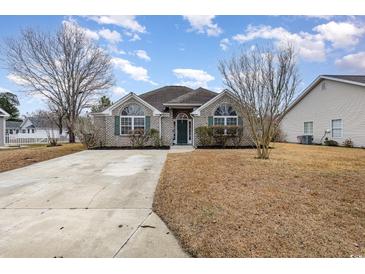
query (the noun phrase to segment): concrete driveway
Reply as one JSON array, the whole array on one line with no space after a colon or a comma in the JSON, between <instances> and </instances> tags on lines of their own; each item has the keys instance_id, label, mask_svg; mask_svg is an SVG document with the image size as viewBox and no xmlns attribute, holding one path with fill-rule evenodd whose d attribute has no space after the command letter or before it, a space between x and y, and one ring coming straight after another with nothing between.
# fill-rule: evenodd
<instances>
[{"instance_id":1,"label":"concrete driveway","mask_svg":"<svg viewBox=\"0 0 365 274\"><path fill-rule=\"evenodd\" d=\"M172 234L165 225L151 209L154 191L157 184L160 172L166 157L167 151L99 150L101 151L84 151L0 174L0 234L0 257L186 257Z\"/></svg>"}]
</instances>

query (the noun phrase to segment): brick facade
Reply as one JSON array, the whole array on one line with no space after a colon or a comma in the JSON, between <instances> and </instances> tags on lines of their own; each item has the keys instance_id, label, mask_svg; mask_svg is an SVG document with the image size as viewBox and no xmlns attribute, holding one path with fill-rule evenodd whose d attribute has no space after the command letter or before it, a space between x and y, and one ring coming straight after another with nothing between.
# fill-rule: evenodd
<instances>
[{"instance_id":1,"label":"brick facade","mask_svg":"<svg viewBox=\"0 0 365 274\"><path fill-rule=\"evenodd\" d=\"M115 127L115 116L120 116L121 111L130 104L135 104L140 106L143 108L145 116L150 116L150 127L160 131L161 128L161 136L163 145L173 145L174 131L174 120L178 113L182 112L188 114L189 118L193 118L193 143L195 146L199 145L199 141L195 133L196 128L202 126L208 126L208 116L214 116L215 111L220 104L226 103L234 106L235 102L227 93L218 100L209 105L200 111L200 116L191 116L192 109L172 109L168 112L164 112L162 115L154 116L153 111L132 97L119 106L112 110L111 115L94 115L94 122L99 131L102 146L110 147L125 146L130 146L130 140L128 136L116 135L114 131ZM242 142L242 145L248 145L252 144L246 130L246 135ZM159 126L161 121L161 127Z\"/></svg>"}]
</instances>

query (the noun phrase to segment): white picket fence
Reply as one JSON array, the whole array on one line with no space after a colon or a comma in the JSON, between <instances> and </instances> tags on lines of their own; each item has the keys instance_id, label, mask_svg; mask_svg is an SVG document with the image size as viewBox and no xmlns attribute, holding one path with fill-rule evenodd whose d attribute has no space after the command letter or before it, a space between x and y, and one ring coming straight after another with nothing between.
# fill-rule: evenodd
<instances>
[{"instance_id":1,"label":"white picket fence","mask_svg":"<svg viewBox=\"0 0 365 274\"><path fill-rule=\"evenodd\" d=\"M49 143L49 139L48 137L44 138L35 138L21 137L11 136L7 134L5 137L5 144L10 146L15 145L13 146L21 145L40 144L45 144ZM68 137L66 136L61 136L57 138L55 138L59 143L63 143L68 142Z\"/></svg>"}]
</instances>

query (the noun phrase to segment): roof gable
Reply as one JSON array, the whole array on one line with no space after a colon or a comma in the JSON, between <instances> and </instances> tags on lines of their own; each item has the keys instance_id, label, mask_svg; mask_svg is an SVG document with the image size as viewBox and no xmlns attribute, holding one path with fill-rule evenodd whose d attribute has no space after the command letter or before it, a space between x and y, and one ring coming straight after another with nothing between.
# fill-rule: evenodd
<instances>
[{"instance_id":1,"label":"roof gable","mask_svg":"<svg viewBox=\"0 0 365 274\"><path fill-rule=\"evenodd\" d=\"M132 92L123 97L112 105L100 113L92 113L92 115L111 115L113 110L123 104L130 99L133 98L148 108L152 110L154 115L161 115L162 113L157 109L141 98Z\"/></svg>"},{"instance_id":2,"label":"roof gable","mask_svg":"<svg viewBox=\"0 0 365 274\"><path fill-rule=\"evenodd\" d=\"M1 108L0 109L0 117L9 117L10 116L6 111Z\"/></svg>"},{"instance_id":3,"label":"roof gable","mask_svg":"<svg viewBox=\"0 0 365 274\"><path fill-rule=\"evenodd\" d=\"M201 111L213 103L220 99L224 96L227 95L231 97L232 99L236 100L237 98L231 92L226 89L220 93L216 96L211 99L202 105L190 114L199 116Z\"/></svg>"},{"instance_id":4,"label":"roof gable","mask_svg":"<svg viewBox=\"0 0 365 274\"><path fill-rule=\"evenodd\" d=\"M304 89L288 108L286 112L287 113L296 105L309 93L323 80L330 80L343 83L361 86L365 87L365 76L363 75L320 75L305 89Z\"/></svg>"}]
</instances>

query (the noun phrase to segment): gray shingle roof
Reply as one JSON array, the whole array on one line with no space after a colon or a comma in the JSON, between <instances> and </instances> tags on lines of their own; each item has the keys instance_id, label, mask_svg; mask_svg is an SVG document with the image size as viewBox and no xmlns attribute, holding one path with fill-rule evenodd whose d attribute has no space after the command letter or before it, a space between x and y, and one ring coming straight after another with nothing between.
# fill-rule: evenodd
<instances>
[{"instance_id":1,"label":"gray shingle roof","mask_svg":"<svg viewBox=\"0 0 365 274\"><path fill-rule=\"evenodd\" d=\"M22 123L21 121L8 121L7 119L6 124L6 128L19 128Z\"/></svg>"},{"instance_id":2,"label":"gray shingle roof","mask_svg":"<svg viewBox=\"0 0 365 274\"><path fill-rule=\"evenodd\" d=\"M196 104L201 105L208 101L217 95L218 94L214 92L200 87L200 88L197 89L180 96L173 99L165 103L168 104Z\"/></svg>"},{"instance_id":3,"label":"gray shingle roof","mask_svg":"<svg viewBox=\"0 0 365 274\"><path fill-rule=\"evenodd\" d=\"M176 98L192 92L196 92L196 90L194 90L188 87L182 86L165 86L149 92L139 95L137 95L148 103L156 108L160 111L164 111L166 108L163 104L168 102Z\"/></svg>"},{"instance_id":4,"label":"gray shingle roof","mask_svg":"<svg viewBox=\"0 0 365 274\"><path fill-rule=\"evenodd\" d=\"M323 75L324 77L328 77L335 78L343 80L351 81L360 83L365 84L365 75Z\"/></svg>"}]
</instances>

